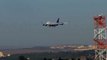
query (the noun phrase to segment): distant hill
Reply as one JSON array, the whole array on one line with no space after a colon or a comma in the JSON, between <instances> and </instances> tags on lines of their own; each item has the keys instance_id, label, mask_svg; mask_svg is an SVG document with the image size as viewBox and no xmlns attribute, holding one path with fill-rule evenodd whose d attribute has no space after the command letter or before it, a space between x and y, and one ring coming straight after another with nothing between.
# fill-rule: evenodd
<instances>
[{"instance_id":1,"label":"distant hill","mask_svg":"<svg viewBox=\"0 0 107 60\"><path fill-rule=\"evenodd\" d=\"M31 53L35 53L48 52L62 52L75 51L80 51L91 50L89 46L85 45L55 45L57 46L52 46L48 47L38 46L30 48L24 48L10 49L4 49L3 51L8 54L8 53L11 54L22 54Z\"/></svg>"}]
</instances>

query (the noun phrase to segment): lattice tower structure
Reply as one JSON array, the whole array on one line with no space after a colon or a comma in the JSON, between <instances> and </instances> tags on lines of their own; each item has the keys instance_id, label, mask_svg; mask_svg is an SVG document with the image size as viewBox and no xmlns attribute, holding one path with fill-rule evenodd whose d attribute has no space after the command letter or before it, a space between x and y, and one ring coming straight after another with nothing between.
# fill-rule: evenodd
<instances>
[{"instance_id":1,"label":"lattice tower structure","mask_svg":"<svg viewBox=\"0 0 107 60\"><path fill-rule=\"evenodd\" d=\"M106 27L107 29L106 24L105 16L101 15L97 15L99 16L94 16L93 20L94 18L94 39L96 47L95 52L95 60L107 60L107 42L106 44L107 40L106 36L107 38L106 33Z\"/></svg>"}]
</instances>

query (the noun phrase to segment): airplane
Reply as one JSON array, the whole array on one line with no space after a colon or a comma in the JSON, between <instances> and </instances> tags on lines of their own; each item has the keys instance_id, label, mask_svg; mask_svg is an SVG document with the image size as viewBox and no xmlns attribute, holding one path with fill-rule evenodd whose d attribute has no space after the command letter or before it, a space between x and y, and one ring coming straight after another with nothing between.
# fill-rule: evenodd
<instances>
[{"instance_id":1,"label":"airplane","mask_svg":"<svg viewBox=\"0 0 107 60\"><path fill-rule=\"evenodd\" d=\"M63 22L59 22L60 18L58 18L56 22L49 22L49 21L44 24L43 25L43 26L54 27L61 25L65 25L64 24Z\"/></svg>"}]
</instances>

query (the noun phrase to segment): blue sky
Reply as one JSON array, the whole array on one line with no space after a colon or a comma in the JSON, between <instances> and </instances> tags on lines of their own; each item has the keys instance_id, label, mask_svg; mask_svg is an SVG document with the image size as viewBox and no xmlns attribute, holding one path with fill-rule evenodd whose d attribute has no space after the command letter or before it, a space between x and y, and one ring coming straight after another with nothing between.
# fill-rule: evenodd
<instances>
[{"instance_id":1,"label":"blue sky","mask_svg":"<svg viewBox=\"0 0 107 60\"><path fill-rule=\"evenodd\" d=\"M62 44L83 44L87 45L89 44L93 44L93 16L100 14L102 14L103 13L106 17L107 15L107 7L106 9L107 3L106 5L107 1L105 0L0 0L0 46L11 47L25 47L42 46L48 46ZM41 25L47 21L56 21L57 18L60 18L60 21L68 22L68 24L61 26L60 26L53 28L44 27Z\"/></svg>"}]
</instances>

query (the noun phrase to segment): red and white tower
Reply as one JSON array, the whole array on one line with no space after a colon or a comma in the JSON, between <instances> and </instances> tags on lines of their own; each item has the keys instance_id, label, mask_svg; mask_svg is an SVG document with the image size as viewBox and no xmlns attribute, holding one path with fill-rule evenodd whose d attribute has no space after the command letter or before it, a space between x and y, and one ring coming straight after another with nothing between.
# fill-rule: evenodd
<instances>
[{"instance_id":1,"label":"red and white tower","mask_svg":"<svg viewBox=\"0 0 107 60\"><path fill-rule=\"evenodd\" d=\"M94 40L96 44L95 55L95 60L107 60L107 45L106 41L107 43L106 32L106 23L105 16L99 15L97 16L95 16L94 19Z\"/></svg>"}]
</instances>

